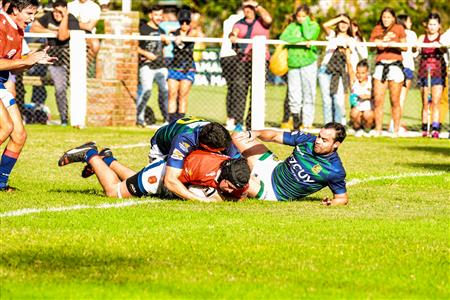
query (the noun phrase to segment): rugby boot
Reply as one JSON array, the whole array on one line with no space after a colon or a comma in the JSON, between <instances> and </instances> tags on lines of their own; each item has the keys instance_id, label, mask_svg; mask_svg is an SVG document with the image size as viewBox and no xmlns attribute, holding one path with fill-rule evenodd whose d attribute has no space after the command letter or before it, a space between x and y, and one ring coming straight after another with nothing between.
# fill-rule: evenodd
<instances>
[{"instance_id":1,"label":"rugby boot","mask_svg":"<svg viewBox=\"0 0 450 300\"><path fill-rule=\"evenodd\" d=\"M95 173L91 165L90 164L86 164L88 165L85 165L81 173L81 177L86 178L87 178L95 174ZM98 154L101 158L106 157L112 157L113 155L113 154L110 148L103 148Z\"/></svg>"},{"instance_id":2,"label":"rugby boot","mask_svg":"<svg viewBox=\"0 0 450 300\"><path fill-rule=\"evenodd\" d=\"M77 162L84 162L85 160L86 155L89 150L93 150L97 151L97 147L95 142L89 142L87 143L67 151L62 155L58 162L58 166L65 166L65 165Z\"/></svg>"}]
</instances>

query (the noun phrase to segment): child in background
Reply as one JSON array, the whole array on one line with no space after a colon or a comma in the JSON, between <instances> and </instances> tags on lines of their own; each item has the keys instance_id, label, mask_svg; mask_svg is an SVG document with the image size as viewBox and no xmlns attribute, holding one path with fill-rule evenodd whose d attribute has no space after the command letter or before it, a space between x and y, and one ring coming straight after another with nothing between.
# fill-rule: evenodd
<instances>
[{"instance_id":1,"label":"child in background","mask_svg":"<svg viewBox=\"0 0 450 300\"><path fill-rule=\"evenodd\" d=\"M364 59L359 62L356 67L356 75L355 73L350 65L348 67L351 87L350 102L351 109L350 116L352 126L355 131L355 137L370 136L369 133L373 126L374 114L372 106L372 79L369 73L369 66L367 60ZM347 50L347 63L350 64L349 53Z\"/></svg>"}]
</instances>

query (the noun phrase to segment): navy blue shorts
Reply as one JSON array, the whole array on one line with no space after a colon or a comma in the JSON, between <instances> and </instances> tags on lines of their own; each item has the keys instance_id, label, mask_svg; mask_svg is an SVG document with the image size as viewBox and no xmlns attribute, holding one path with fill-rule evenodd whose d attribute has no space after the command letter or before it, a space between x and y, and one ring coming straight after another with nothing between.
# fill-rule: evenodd
<instances>
[{"instance_id":1,"label":"navy blue shorts","mask_svg":"<svg viewBox=\"0 0 450 300\"><path fill-rule=\"evenodd\" d=\"M406 78L404 79L408 80L412 80L414 77L414 71L408 68L404 68L403 71L405 75Z\"/></svg>"},{"instance_id":2,"label":"navy blue shorts","mask_svg":"<svg viewBox=\"0 0 450 300\"><path fill-rule=\"evenodd\" d=\"M441 77L431 77L431 86L438 85L444 85L444 79ZM419 78L418 83L419 86L422 87L427 87L428 85L428 78L426 77L422 78Z\"/></svg>"},{"instance_id":3,"label":"navy blue shorts","mask_svg":"<svg viewBox=\"0 0 450 300\"><path fill-rule=\"evenodd\" d=\"M180 71L172 69L169 69L168 75L168 79L172 79L180 81L183 80L188 80L192 82L193 84L195 77L195 71L189 71L185 73L185 72Z\"/></svg>"}]
</instances>

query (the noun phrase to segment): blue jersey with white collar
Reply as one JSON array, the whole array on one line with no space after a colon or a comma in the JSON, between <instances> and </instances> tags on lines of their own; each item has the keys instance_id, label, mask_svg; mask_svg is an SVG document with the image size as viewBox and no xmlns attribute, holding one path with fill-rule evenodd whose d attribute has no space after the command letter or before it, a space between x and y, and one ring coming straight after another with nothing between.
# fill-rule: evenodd
<instances>
[{"instance_id":1,"label":"blue jersey with white collar","mask_svg":"<svg viewBox=\"0 0 450 300\"><path fill-rule=\"evenodd\" d=\"M275 194L278 200L292 200L302 198L320 190L328 185L334 194L341 194L346 193L346 185L345 180L346 174L337 152L327 155L318 155L314 153L314 143L317 137L310 134L298 131L292 132L285 132L283 136L283 143L295 147L291 155L283 162L276 166L272 174L272 182Z\"/></svg>"},{"instance_id":2,"label":"blue jersey with white collar","mask_svg":"<svg viewBox=\"0 0 450 300\"><path fill-rule=\"evenodd\" d=\"M154 145L156 144L160 150L162 154L167 155L167 166L173 167L179 169L183 168L184 160L187 156L187 155L193 151L201 148L199 142L199 135L202 127L211 122L204 119L185 117L160 128L151 139L151 144ZM234 144L232 144L225 150L221 153L234 158L239 157L240 153Z\"/></svg>"}]
</instances>

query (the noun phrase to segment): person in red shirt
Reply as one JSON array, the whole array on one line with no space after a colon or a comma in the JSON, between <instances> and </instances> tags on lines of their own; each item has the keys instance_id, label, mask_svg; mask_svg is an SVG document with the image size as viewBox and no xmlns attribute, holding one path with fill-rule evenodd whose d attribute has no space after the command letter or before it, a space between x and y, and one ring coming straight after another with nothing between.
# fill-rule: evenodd
<instances>
[{"instance_id":1,"label":"person in red shirt","mask_svg":"<svg viewBox=\"0 0 450 300\"><path fill-rule=\"evenodd\" d=\"M162 159L154 160L139 172L135 172L117 161L112 155L111 151L102 150L99 154L95 142L90 142L66 151L60 159L65 164L57 163L61 166L76 162L85 162L91 165L106 195L115 198L123 198L149 196L153 195L165 198L177 198L175 194L170 193L163 185L166 166L166 161ZM246 158L233 159L228 156L203 150L195 150L186 157L179 180L187 186L191 185L214 188L219 192L212 197L205 195L198 195L191 192L189 199L198 200L204 202L211 202L222 201L223 198L233 200L243 200L247 195L250 178L250 169ZM104 156L100 155L110 152Z\"/></svg>"},{"instance_id":2,"label":"person in red shirt","mask_svg":"<svg viewBox=\"0 0 450 300\"><path fill-rule=\"evenodd\" d=\"M394 127L392 137L398 137L401 116L400 95L402 87L404 83L405 77L403 73L402 52L407 50L407 48L391 47L391 43L396 42L406 43L406 35L403 25L397 24L395 12L392 8L384 8L381 14L379 21L373 30L370 37L370 41L377 44L376 66L373 76L374 80L373 84L374 96L375 130L374 136L381 135L383 120L383 108L386 89L389 87L391 104L392 116Z\"/></svg>"},{"instance_id":3,"label":"person in red shirt","mask_svg":"<svg viewBox=\"0 0 450 300\"><path fill-rule=\"evenodd\" d=\"M441 128L440 119L439 103L441 99L447 76L447 65L444 57L447 49L443 47L440 41L441 37L441 19L438 13L431 13L426 20L426 33L418 38L419 43L425 43L430 45L439 46L434 48L428 47L418 48L420 55L420 59L418 71L418 82L421 92L423 106L422 107L422 137L430 136L429 130L431 126L431 138L439 138L439 133ZM432 123L428 125L428 114L431 114L430 118ZM430 106L430 112L428 112L427 106Z\"/></svg>"},{"instance_id":4,"label":"person in red shirt","mask_svg":"<svg viewBox=\"0 0 450 300\"><path fill-rule=\"evenodd\" d=\"M14 166L25 143L26 137L26 132L24 128L20 112L13 96L5 87L11 72L20 72L25 70L37 63L47 64L51 63L56 59L47 55L46 50L42 51L34 52L24 58L21 57L24 28L33 21L39 5L38 0L12 0L8 1L2 1L2 5L7 11L0 11L0 96L3 106L0 113L0 118L7 120L0 125L1 129L6 128L2 133L0 142L3 143L9 136L9 140L1 158L0 167L0 191L10 192L16 190L8 185L8 180ZM9 114L9 120L5 115Z\"/></svg>"}]
</instances>

